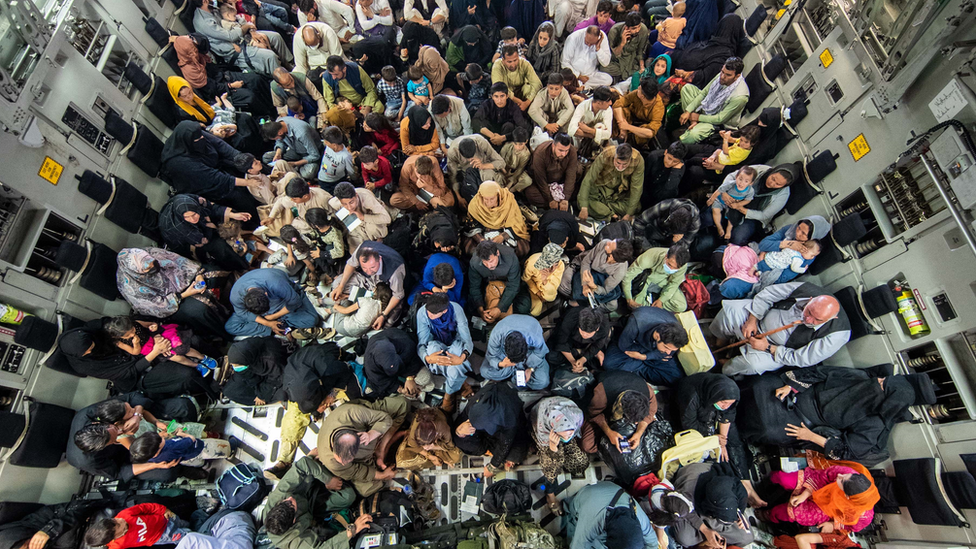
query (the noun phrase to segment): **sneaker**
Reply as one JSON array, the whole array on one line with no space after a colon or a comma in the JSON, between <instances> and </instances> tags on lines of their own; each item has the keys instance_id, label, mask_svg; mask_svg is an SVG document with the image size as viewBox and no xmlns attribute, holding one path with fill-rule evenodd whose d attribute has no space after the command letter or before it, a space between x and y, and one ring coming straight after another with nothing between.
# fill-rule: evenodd
<instances>
[{"instance_id":1,"label":"sneaker","mask_svg":"<svg viewBox=\"0 0 976 549\"><path fill-rule=\"evenodd\" d=\"M200 373L202 377L206 378L211 372L212 371L202 364L196 364L195 369Z\"/></svg>"},{"instance_id":2,"label":"sneaker","mask_svg":"<svg viewBox=\"0 0 976 549\"><path fill-rule=\"evenodd\" d=\"M231 449L230 455L234 455L240 447L243 441L234 436L229 436L227 439L230 445Z\"/></svg>"},{"instance_id":3,"label":"sneaker","mask_svg":"<svg viewBox=\"0 0 976 549\"><path fill-rule=\"evenodd\" d=\"M216 369L218 365L216 360L208 356L204 356L204 358L200 360L200 364L206 367L207 369L212 370Z\"/></svg>"},{"instance_id":4,"label":"sneaker","mask_svg":"<svg viewBox=\"0 0 976 549\"><path fill-rule=\"evenodd\" d=\"M292 464L281 462L277 462L272 467L265 469L263 473L265 478L271 480L280 480L287 472L290 468Z\"/></svg>"},{"instance_id":5,"label":"sneaker","mask_svg":"<svg viewBox=\"0 0 976 549\"><path fill-rule=\"evenodd\" d=\"M335 336L336 332L334 328L314 327L316 328L305 328L293 330L291 334L294 338L299 341L315 339L330 339Z\"/></svg>"}]
</instances>

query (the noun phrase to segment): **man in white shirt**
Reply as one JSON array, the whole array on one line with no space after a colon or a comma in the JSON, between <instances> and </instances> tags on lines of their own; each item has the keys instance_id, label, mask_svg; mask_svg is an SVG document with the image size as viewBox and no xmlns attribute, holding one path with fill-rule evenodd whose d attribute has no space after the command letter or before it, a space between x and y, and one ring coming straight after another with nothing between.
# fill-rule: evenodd
<instances>
[{"instance_id":1,"label":"man in white shirt","mask_svg":"<svg viewBox=\"0 0 976 549\"><path fill-rule=\"evenodd\" d=\"M442 148L446 156L447 149L457 139L463 136L472 134L470 115L462 98L442 94L434 97L429 108L434 119L437 130L440 136Z\"/></svg>"},{"instance_id":2,"label":"man in white shirt","mask_svg":"<svg viewBox=\"0 0 976 549\"><path fill-rule=\"evenodd\" d=\"M562 66L573 70L587 89L599 86L609 86L614 82L609 74L597 71L611 62L611 51L607 37L596 25L571 33L565 43L562 55Z\"/></svg>"},{"instance_id":3,"label":"man in white shirt","mask_svg":"<svg viewBox=\"0 0 976 549\"><path fill-rule=\"evenodd\" d=\"M322 74L327 72L327 61L329 56L334 55L342 57L343 53L339 39L335 31L327 24L320 22L308 22L296 31L293 40L293 48L296 71L303 73L309 78L321 93L322 87ZM327 0L336 3L334 0Z\"/></svg>"},{"instance_id":4,"label":"man in white shirt","mask_svg":"<svg viewBox=\"0 0 976 549\"><path fill-rule=\"evenodd\" d=\"M602 86L595 89L590 99L585 100L578 105L568 127L567 133L574 139L574 143L578 149L588 143L599 146L604 144L610 137L613 131L612 96L611 90L607 87Z\"/></svg>"},{"instance_id":5,"label":"man in white shirt","mask_svg":"<svg viewBox=\"0 0 976 549\"><path fill-rule=\"evenodd\" d=\"M571 32L580 21L593 16L596 12L597 0L549 0L547 12L552 14L553 22L556 28L556 36L550 39L563 36L564 31L568 30Z\"/></svg>"}]
</instances>

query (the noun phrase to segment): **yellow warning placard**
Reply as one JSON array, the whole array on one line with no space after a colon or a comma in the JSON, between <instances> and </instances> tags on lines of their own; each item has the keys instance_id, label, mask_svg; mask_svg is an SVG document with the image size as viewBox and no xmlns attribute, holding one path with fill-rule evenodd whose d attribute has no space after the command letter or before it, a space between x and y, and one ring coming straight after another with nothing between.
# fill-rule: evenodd
<instances>
[{"instance_id":1,"label":"yellow warning placard","mask_svg":"<svg viewBox=\"0 0 976 549\"><path fill-rule=\"evenodd\" d=\"M49 157L46 156L38 173L39 176L53 185L57 185L64 168L63 166Z\"/></svg>"},{"instance_id":2,"label":"yellow warning placard","mask_svg":"<svg viewBox=\"0 0 976 549\"><path fill-rule=\"evenodd\" d=\"M824 68L827 68L833 63L834 59L829 49L825 49L819 56L819 58Z\"/></svg>"},{"instance_id":3,"label":"yellow warning placard","mask_svg":"<svg viewBox=\"0 0 976 549\"><path fill-rule=\"evenodd\" d=\"M854 161L858 161L870 152L870 148L862 132L847 145L853 157Z\"/></svg>"}]
</instances>

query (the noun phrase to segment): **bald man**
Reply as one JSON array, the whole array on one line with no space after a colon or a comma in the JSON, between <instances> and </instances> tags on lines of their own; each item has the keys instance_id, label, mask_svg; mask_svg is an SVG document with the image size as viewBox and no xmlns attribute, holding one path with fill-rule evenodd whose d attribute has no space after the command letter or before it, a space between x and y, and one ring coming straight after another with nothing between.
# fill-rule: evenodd
<instances>
[{"instance_id":1,"label":"bald man","mask_svg":"<svg viewBox=\"0 0 976 549\"><path fill-rule=\"evenodd\" d=\"M737 349L738 355L725 362L722 371L728 376L760 374L787 366L807 367L818 364L835 354L850 338L850 324L838 301L827 290L810 283L793 282L772 285L757 293L753 299L723 301L723 308L709 327L720 343L748 338L748 342ZM754 336L795 322L800 321L796 326L769 336L759 338Z\"/></svg>"},{"instance_id":2,"label":"bald man","mask_svg":"<svg viewBox=\"0 0 976 549\"><path fill-rule=\"evenodd\" d=\"M343 56L340 40L335 31L323 22L308 22L295 33L293 40L295 71L306 75L321 92L321 75L326 72L327 58L332 55Z\"/></svg>"}]
</instances>

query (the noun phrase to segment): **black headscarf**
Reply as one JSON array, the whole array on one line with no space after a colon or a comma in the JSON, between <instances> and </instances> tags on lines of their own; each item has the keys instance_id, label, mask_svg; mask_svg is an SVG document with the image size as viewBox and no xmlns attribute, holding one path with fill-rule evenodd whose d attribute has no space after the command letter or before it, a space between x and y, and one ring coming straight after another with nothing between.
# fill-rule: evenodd
<instances>
[{"instance_id":1,"label":"black headscarf","mask_svg":"<svg viewBox=\"0 0 976 549\"><path fill-rule=\"evenodd\" d=\"M407 21L402 28L402 36L399 48L408 50L408 63L412 64L417 59L420 48L424 45L433 46L431 47L440 48L440 40L436 32L431 28L412 21Z\"/></svg>"},{"instance_id":2,"label":"black headscarf","mask_svg":"<svg viewBox=\"0 0 976 549\"><path fill-rule=\"evenodd\" d=\"M714 463L709 470L698 478L695 488L694 496L695 510L700 516L714 518L727 523L733 523L738 520L738 512L745 509L747 504L747 493L738 476L729 462Z\"/></svg>"},{"instance_id":3,"label":"black headscarf","mask_svg":"<svg viewBox=\"0 0 976 549\"><path fill-rule=\"evenodd\" d=\"M433 138L436 128L432 118L429 112L419 105L414 105L407 112L409 135L409 141L411 145L422 146L429 145ZM429 121L430 122L428 130L422 127Z\"/></svg>"},{"instance_id":4,"label":"black headscarf","mask_svg":"<svg viewBox=\"0 0 976 549\"><path fill-rule=\"evenodd\" d=\"M188 34L188 35L194 43L196 47L200 54L205 55L209 54L210 50L210 46L209 37L200 33L192 32Z\"/></svg>"},{"instance_id":5,"label":"black headscarf","mask_svg":"<svg viewBox=\"0 0 976 549\"><path fill-rule=\"evenodd\" d=\"M189 194L178 194L169 200L160 212L159 221L159 228L165 242L171 246L178 247L200 244L204 238L209 238L213 236L214 229L206 226L211 213L208 205L200 204L200 196ZM200 215L199 221L195 224L186 221L183 215L187 212L193 212Z\"/></svg>"},{"instance_id":6,"label":"black headscarf","mask_svg":"<svg viewBox=\"0 0 976 549\"><path fill-rule=\"evenodd\" d=\"M79 373L101 379L110 379L121 392L129 392L135 390L142 373L137 369L137 363L144 358L140 355L131 355L120 350L98 331L88 327L82 327L65 332L59 339L58 345L72 369ZM83 354L95 343L95 348L88 355Z\"/></svg>"},{"instance_id":7,"label":"black headscarf","mask_svg":"<svg viewBox=\"0 0 976 549\"><path fill-rule=\"evenodd\" d=\"M607 510L605 515L606 547L616 549L640 549L644 548L643 530L634 510L629 507L615 507Z\"/></svg>"},{"instance_id":8,"label":"black headscarf","mask_svg":"<svg viewBox=\"0 0 976 549\"><path fill-rule=\"evenodd\" d=\"M790 185L799 178L799 171L796 165L791 163L785 163L776 166L758 175L756 182L753 185L755 192L753 200L748 203L746 207L747 209L759 211L764 210L773 197L781 192L788 192L789 186L776 189L772 189L767 186L767 181L770 176L776 173L781 173L791 181Z\"/></svg>"},{"instance_id":9,"label":"black headscarf","mask_svg":"<svg viewBox=\"0 0 976 549\"><path fill-rule=\"evenodd\" d=\"M396 66L399 60L394 57L393 50L387 40L381 36L371 36L363 39L351 45L349 49L351 58L357 62L369 74L375 74L379 73L383 67L389 65ZM365 55L368 57L365 62L358 61Z\"/></svg>"},{"instance_id":10,"label":"black headscarf","mask_svg":"<svg viewBox=\"0 0 976 549\"><path fill-rule=\"evenodd\" d=\"M165 164L173 158L184 156L203 158L212 156L216 159L217 153L206 139L200 139L203 134L203 125L196 121L189 121L185 120L177 124L172 133L166 141L161 157L161 163ZM217 165L215 160L211 166Z\"/></svg>"},{"instance_id":11,"label":"black headscarf","mask_svg":"<svg viewBox=\"0 0 976 549\"><path fill-rule=\"evenodd\" d=\"M519 421L519 417L523 412L522 402L514 388L504 383L493 383L482 388L468 404L468 417L473 427L492 436L501 430L508 430L517 427Z\"/></svg>"},{"instance_id":12,"label":"black headscarf","mask_svg":"<svg viewBox=\"0 0 976 549\"><path fill-rule=\"evenodd\" d=\"M370 385L374 390L381 393L390 394L398 389L397 376L404 362L397 353L394 344L389 340L375 340L371 339L364 354L364 370Z\"/></svg>"},{"instance_id":13,"label":"black headscarf","mask_svg":"<svg viewBox=\"0 0 976 549\"><path fill-rule=\"evenodd\" d=\"M455 46L461 48L464 54L464 64L477 63L484 68L491 58L495 49L491 44L487 35L480 29L473 25L467 25L457 30L451 40ZM455 68L460 71L464 70L464 66Z\"/></svg>"},{"instance_id":14,"label":"black headscarf","mask_svg":"<svg viewBox=\"0 0 976 549\"><path fill-rule=\"evenodd\" d=\"M266 376L272 374L280 375L281 369L287 359L287 353L279 339L273 336L254 337L235 342L227 351L227 358L231 364L244 365L248 366L247 371L259 376Z\"/></svg>"},{"instance_id":15,"label":"black headscarf","mask_svg":"<svg viewBox=\"0 0 976 549\"><path fill-rule=\"evenodd\" d=\"M688 406L693 402L697 402L697 410L687 410L688 418L693 413L697 420L697 425L684 425L685 421L682 418L682 428L708 429L714 427L716 422L723 423L735 421L735 410L737 403L733 404L726 410L719 410L713 405L722 400L733 400L738 401L740 397L739 389L735 382L723 374L713 373L698 373L679 380L675 393L675 402L680 406ZM709 436L704 431L702 435Z\"/></svg>"},{"instance_id":16,"label":"black headscarf","mask_svg":"<svg viewBox=\"0 0 976 549\"><path fill-rule=\"evenodd\" d=\"M742 39L743 33L743 21L739 16L731 14L721 18L717 30L708 41L696 43L686 48L675 50L671 55L673 62L673 68L695 72L692 84L703 89L721 70L728 58L737 55L738 46Z\"/></svg>"},{"instance_id":17,"label":"black headscarf","mask_svg":"<svg viewBox=\"0 0 976 549\"><path fill-rule=\"evenodd\" d=\"M774 158L790 139L791 134L781 130L782 124L782 116L781 109L777 107L764 108L758 117L747 125L755 126L760 129L760 137L754 145L748 159L748 164L764 164Z\"/></svg>"}]
</instances>

